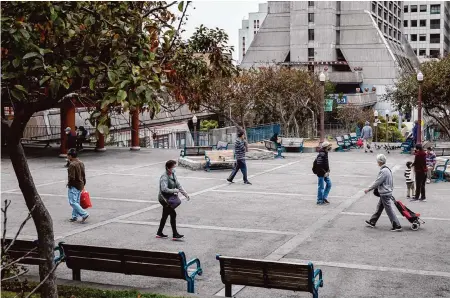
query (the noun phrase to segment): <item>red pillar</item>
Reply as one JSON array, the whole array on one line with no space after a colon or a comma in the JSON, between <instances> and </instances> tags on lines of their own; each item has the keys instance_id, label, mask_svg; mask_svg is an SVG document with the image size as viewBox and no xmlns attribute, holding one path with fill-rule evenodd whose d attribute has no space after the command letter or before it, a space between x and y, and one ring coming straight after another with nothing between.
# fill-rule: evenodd
<instances>
[{"instance_id":1,"label":"red pillar","mask_svg":"<svg viewBox=\"0 0 450 298\"><path fill-rule=\"evenodd\" d=\"M139 108L136 107L131 113L132 113L131 130L131 142L132 142L130 150L140 150L139 137Z\"/></svg>"},{"instance_id":2,"label":"red pillar","mask_svg":"<svg viewBox=\"0 0 450 298\"><path fill-rule=\"evenodd\" d=\"M66 157L68 148L66 144L67 140L67 136L65 132L66 127L70 127L73 131L75 127L75 107L71 101L67 101L69 102L64 103L62 108L60 109L61 135L60 157Z\"/></svg>"},{"instance_id":3,"label":"red pillar","mask_svg":"<svg viewBox=\"0 0 450 298\"><path fill-rule=\"evenodd\" d=\"M104 134L97 132L97 141L95 151L97 151L101 152L106 151L105 144L105 138ZM102 114L106 113L105 109L104 111L103 109Z\"/></svg>"}]
</instances>

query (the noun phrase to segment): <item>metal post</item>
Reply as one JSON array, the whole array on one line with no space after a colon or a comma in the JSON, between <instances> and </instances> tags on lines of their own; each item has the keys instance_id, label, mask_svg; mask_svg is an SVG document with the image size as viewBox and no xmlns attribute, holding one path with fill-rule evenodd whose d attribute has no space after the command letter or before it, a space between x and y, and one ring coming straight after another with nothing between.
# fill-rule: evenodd
<instances>
[{"instance_id":1,"label":"metal post","mask_svg":"<svg viewBox=\"0 0 450 298\"><path fill-rule=\"evenodd\" d=\"M422 143L422 83L423 82L419 81L419 85L418 104L418 124L417 139L417 143L420 144Z\"/></svg>"},{"instance_id":2,"label":"metal post","mask_svg":"<svg viewBox=\"0 0 450 298\"><path fill-rule=\"evenodd\" d=\"M320 112L320 144L322 144L323 143L325 139L325 135L324 118L325 117L324 110L325 103L324 90L324 86L325 82L323 81L321 81L320 88L321 99Z\"/></svg>"},{"instance_id":3,"label":"metal post","mask_svg":"<svg viewBox=\"0 0 450 298\"><path fill-rule=\"evenodd\" d=\"M198 144L198 139L196 131L196 122L194 125L194 145L197 146Z\"/></svg>"}]
</instances>

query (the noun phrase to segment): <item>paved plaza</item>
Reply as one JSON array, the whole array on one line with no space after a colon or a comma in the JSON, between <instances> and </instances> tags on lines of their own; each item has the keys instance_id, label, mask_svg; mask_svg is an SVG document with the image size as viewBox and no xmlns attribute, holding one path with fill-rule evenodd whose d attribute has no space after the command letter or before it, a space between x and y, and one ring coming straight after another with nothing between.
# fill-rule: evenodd
<instances>
[{"instance_id":1,"label":"paved plaza","mask_svg":"<svg viewBox=\"0 0 450 298\"><path fill-rule=\"evenodd\" d=\"M412 160L412 156L402 155L397 151L388 155L388 165L393 170L395 187L394 196L403 201L414 211L421 213L426 223L419 231L410 231L408 222L397 213L404 228L402 233L390 233L390 222L384 214L375 229L366 228L364 224L376 207L377 198L362 191L377 177L378 169L374 154L365 154L360 149L349 152L330 152L332 187L329 206L316 206L317 179L310 170L316 154L286 154L286 159L248 161L249 179L254 185L244 185L238 173L234 185L226 182L228 171L203 172L177 168L177 176L192 199L177 208L179 232L185 235L185 241L181 242L154 238L162 211L157 199L159 177L164 170L165 160L178 158L180 150L142 150L138 152L110 148L104 153L84 152L79 156L86 166L87 186L94 206L89 211L91 216L86 224L68 222L72 210L68 204L66 184L67 171L63 166L65 160L52 156L39 157L35 150L28 162L39 192L52 216L57 242L148 250L184 251L189 259L199 257L205 274L197 279L196 288L199 298L224 294L216 254L230 256L304 263L312 261L316 267L323 270L324 286L319 292L319 297L412 297L444 297L450 297L450 183L434 183L427 185L427 202L408 203L405 198L404 168L407 160ZM122 275L98 272L81 271L82 281L144 288L148 291L186 296L186 283L179 280ZM28 213L9 159L2 157L1 182L2 199L12 199L8 221L9 235L13 233ZM309 293L304 293L234 286L237 298L270 297L311 297ZM21 238L35 239L35 226L30 222L25 226ZM60 279L71 279L71 272L63 263L56 271ZM170 227L168 222L165 231L170 235ZM37 268L31 270L36 275Z\"/></svg>"}]
</instances>

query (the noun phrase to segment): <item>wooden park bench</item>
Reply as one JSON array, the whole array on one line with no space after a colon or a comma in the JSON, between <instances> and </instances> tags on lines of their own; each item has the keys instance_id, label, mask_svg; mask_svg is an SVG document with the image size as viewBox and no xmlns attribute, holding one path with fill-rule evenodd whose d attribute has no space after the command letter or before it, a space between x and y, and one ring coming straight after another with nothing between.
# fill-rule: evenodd
<instances>
[{"instance_id":1,"label":"wooden park bench","mask_svg":"<svg viewBox=\"0 0 450 298\"><path fill-rule=\"evenodd\" d=\"M206 151L209 151L213 149L213 146L192 146L190 147L184 147L184 149L182 149L180 155L181 157L190 156L200 156L204 155Z\"/></svg>"},{"instance_id":2,"label":"wooden park bench","mask_svg":"<svg viewBox=\"0 0 450 298\"><path fill-rule=\"evenodd\" d=\"M323 286L322 271L319 269L314 270L312 262L307 265L260 260L237 258L227 257L218 255L216 258L220 263L220 272L222 281L225 286L225 297L232 297L232 285L240 285L264 288L270 288L303 292L309 292L313 294L313 298L318 298L318 288Z\"/></svg>"},{"instance_id":3,"label":"wooden park bench","mask_svg":"<svg viewBox=\"0 0 450 298\"><path fill-rule=\"evenodd\" d=\"M338 151L342 152L349 149L349 147L347 143L344 140L342 136L339 136L335 137L335 138L338 148L337 146L336 151Z\"/></svg>"},{"instance_id":4,"label":"wooden park bench","mask_svg":"<svg viewBox=\"0 0 450 298\"><path fill-rule=\"evenodd\" d=\"M212 169L221 169L233 167L236 162L235 156L233 150L215 150L213 151L206 151L205 154L206 165L205 166L205 170L209 172Z\"/></svg>"},{"instance_id":5,"label":"wooden park bench","mask_svg":"<svg viewBox=\"0 0 450 298\"><path fill-rule=\"evenodd\" d=\"M436 155L439 156L445 156L450 155L450 144L437 144L433 149Z\"/></svg>"},{"instance_id":6,"label":"wooden park bench","mask_svg":"<svg viewBox=\"0 0 450 298\"><path fill-rule=\"evenodd\" d=\"M355 141L354 143L350 135L351 134L347 134L342 136L344 141L344 144L348 146L348 148L357 148L356 143Z\"/></svg>"},{"instance_id":7,"label":"wooden park bench","mask_svg":"<svg viewBox=\"0 0 450 298\"><path fill-rule=\"evenodd\" d=\"M278 144L274 142L269 140L264 140L265 148L270 151L274 151L278 153L277 154L275 157L276 158L284 158L286 157L282 156L283 149L282 147L277 145Z\"/></svg>"},{"instance_id":8,"label":"wooden park bench","mask_svg":"<svg viewBox=\"0 0 450 298\"><path fill-rule=\"evenodd\" d=\"M18 263L22 264L33 265L40 265L46 259L40 258L38 248L38 241L36 240L33 241L29 240L20 240L16 239L13 244L9 249L7 253L8 257L13 261L21 259ZM63 259L63 255L62 251L59 246L55 247L55 251L58 251L59 253L55 255L54 261L56 263ZM5 240L5 246L8 247L13 239L7 238Z\"/></svg>"},{"instance_id":9,"label":"wooden park bench","mask_svg":"<svg viewBox=\"0 0 450 298\"><path fill-rule=\"evenodd\" d=\"M434 169L434 173L437 175L437 179L435 181L436 183L441 181L446 182L446 173L449 166L450 160L450 159L446 159L440 158L438 159Z\"/></svg>"},{"instance_id":10,"label":"wooden park bench","mask_svg":"<svg viewBox=\"0 0 450 298\"><path fill-rule=\"evenodd\" d=\"M87 270L118 273L129 275L137 275L187 280L187 291L194 294L194 284L196 275L202 275L203 271L200 265L200 261L196 258L187 262L184 252L172 253L174 252L146 251L115 248L78 245L72 245L60 243L62 250L63 250L67 267L72 270L73 280L81 281L81 270ZM196 263L196 269L192 272L188 274L188 268Z\"/></svg>"},{"instance_id":11,"label":"wooden park bench","mask_svg":"<svg viewBox=\"0 0 450 298\"><path fill-rule=\"evenodd\" d=\"M281 145L287 153L288 152L290 151L295 152L303 152L303 142L304 144L303 138L287 138L283 137L282 139L281 137Z\"/></svg>"}]
</instances>

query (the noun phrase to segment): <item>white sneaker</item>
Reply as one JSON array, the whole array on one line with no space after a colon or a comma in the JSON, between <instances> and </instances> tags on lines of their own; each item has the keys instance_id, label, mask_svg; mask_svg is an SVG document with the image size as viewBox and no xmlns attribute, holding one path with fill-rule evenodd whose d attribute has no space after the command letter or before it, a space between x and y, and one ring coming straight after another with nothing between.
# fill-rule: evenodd
<instances>
[{"instance_id":1,"label":"white sneaker","mask_svg":"<svg viewBox=\"0 0 450 298\"><path fill-rule=\"evenodd\" d=\"M427 179L426 183L429 184L431 183L431 180L429 179Z\"/></svg>"}]
</instances>

